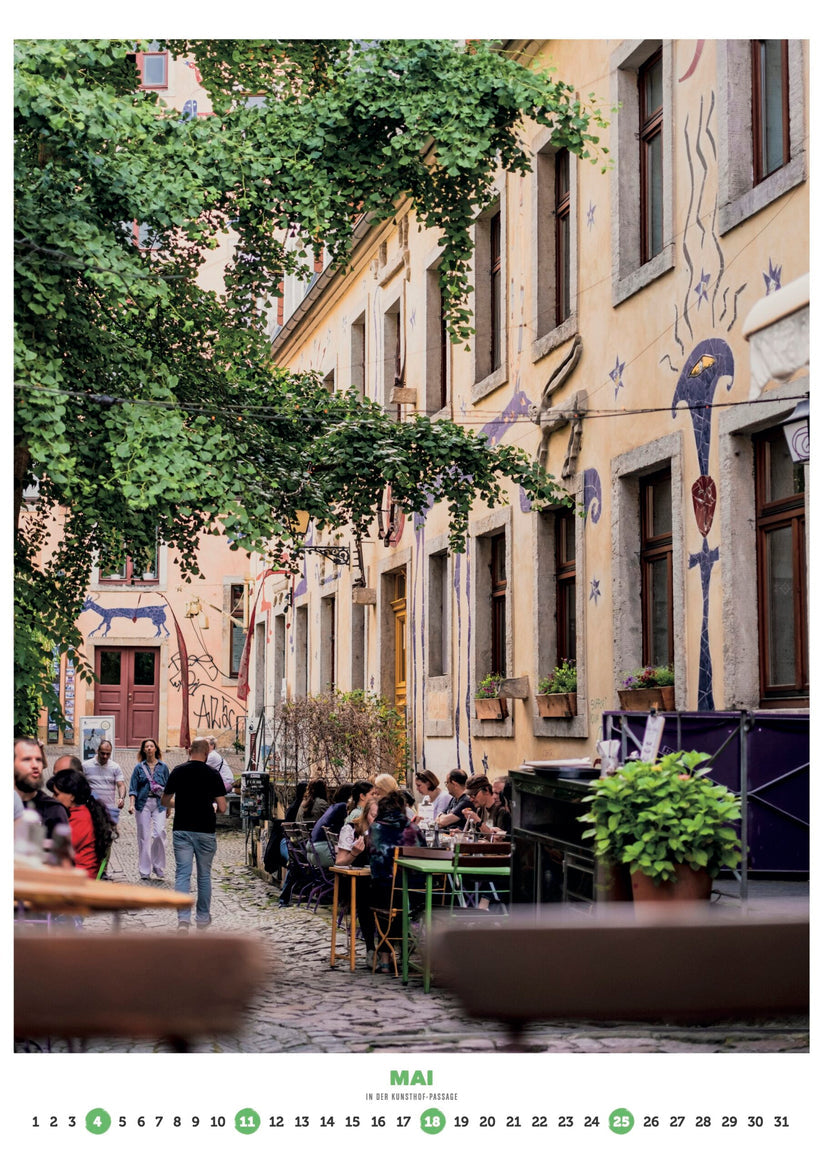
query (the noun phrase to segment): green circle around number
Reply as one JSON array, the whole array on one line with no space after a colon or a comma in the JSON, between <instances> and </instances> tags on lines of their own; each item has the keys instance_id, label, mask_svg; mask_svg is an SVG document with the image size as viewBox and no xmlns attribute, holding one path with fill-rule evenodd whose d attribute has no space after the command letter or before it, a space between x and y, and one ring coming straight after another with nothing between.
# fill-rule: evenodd
<instances>
[{"instance_id":1,"label":"green circle around number","mask_svg":"<svg viewBox=\"0 0 823 1165\"><path fill-rule=\"evenodd\" d=\"M439 1110L435 1108L426 1109L421 1115L420 1120L420 1125L423 1132L432 1135L439 1133L445 1128L446 1120L445 1115Z\"/></svg>"},{"instance_id":2,"label":"green circle around number","mask_svg":"<svg viewBox=\"0 0 823 1165\"><path fill-rule=\"evenodd\" d=\"M242 1134L247 1135L254 1133L260 1126L260 1118L258 1113L254 1110L250 1108L245 1108L237 1112L235 1116L235 1129Z\"/></svg>"},{"instance_id":3,"label":"green circle around number","mask_svg":"<svg viewBox=\"0 0 823 1165\"><path fill-rule=\"evenodd\" d=\"M106 1132L111 1127L111 1118L107 1111L101 1108L91 1109L86 1115L85 1120L86 1129L91 1133L95 1135L99 1135Z\"/></svg>"},{"instance_id":4,"label":"green circle around number","mask_svg":"<svg viewBox=\"0 0 823 1165\"><path fill-rule=\"evenodd\" d=\"M634 1117L628 1109L624 1108L617 1108L609 1116L609 1127L612 1132L621 1135L630 1132L634 1125Z\"/></svg>"}]
</instances>

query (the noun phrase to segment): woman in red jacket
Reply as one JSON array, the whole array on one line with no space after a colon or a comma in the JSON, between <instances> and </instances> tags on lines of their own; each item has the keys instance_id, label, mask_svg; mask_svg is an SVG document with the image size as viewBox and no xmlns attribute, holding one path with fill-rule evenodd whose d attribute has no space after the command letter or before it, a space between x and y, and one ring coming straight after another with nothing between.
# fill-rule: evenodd
<instances>
[{"instance_id":1,"label":"woman in red jacket","mask_svg":"<svg viewBox=\"0 0 823 1165\"><path fill-rule=\"evenodd\" d=\"M67 768L51 777L47 783L47 787L68 812L76 866L85 870L89 878L96 878L111 845L113 833L111 820L104 806L95 799L85 776Z\"/></svg>"}]
</instances>

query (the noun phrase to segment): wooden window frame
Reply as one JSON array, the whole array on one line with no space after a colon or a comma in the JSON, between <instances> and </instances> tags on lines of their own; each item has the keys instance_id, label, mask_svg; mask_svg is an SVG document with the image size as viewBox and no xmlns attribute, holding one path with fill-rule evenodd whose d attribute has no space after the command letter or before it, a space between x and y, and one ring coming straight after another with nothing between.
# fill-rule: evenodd
<instances>
[{"instance_id":1,"label":"wooden window frame","mask_svg":"<svg viewBox=\"0 0 823 1165\"><path fill-rule=\"evenodd\" d=\"M665 480L672 481L671 472L668 468L640 479L640 552L641 586L642 666L673 665L674 657L673 580L673 530L653 535L653 511L654 489ZM668 660L653 660L652 655L653 600L652 573L654 564L662 560L667 562L668 616L667 620Z\"/></svg>"},{"instance_id":2,"label":"wooden window frame","mask_svg":"<svg viewBox=\"0 0 823 1165\"><path fill-rule=\"evenodd\" d=\"M489 568L491 580L490 590L491 648L490 673L505 675L507 663L506 620L507 586L506 567L506 533L502 532L489 537ZM500 561L503 565L503 575L499 574L497 568ZM502 545L502 553L497 552Z\"/></svg>"},{"instance_id":3,"label":"wooden window frame","mask_svg":"<svg viewBox=\"0 0 823 1165\"><path fill-rule=\"evenodd\" d=\"M489 218L489 304L490 308L489 331L489 350L490 372L494 372L501 367L503 355L502 330L502 299L503 295L502 278L502 211L498 208Z\"/></svg>"},{"instance_id":4,"label":"wooden window frame","mask_svg":"<svg viewBox=\"0 0 823 1165\"><path fill-rule=\"evenodd\" d=\"M143 579L143 572L136 578L135 573L135 564L131 556L125 555L122 561L124 565L122 575L116 576L104 574L101 568L98 572L99 586L129 586L138 585L153 586L159 582L159 544L157 544L154 556L154 573L149 577Z\"/></svg>"},{"instance_id":5,"label":"wooden window frame","mask_svg":"<svg viewBox=\"0 0 823 1165\"><path fill-rule=\"evenodd\" d=\"M765 170L764 147L764 124L765 102L763 71L763 40L752 40L752 135L753 157L753 184L757 185L789 163L791 155L790 146L789 102L789 40L780 40L782 73L781 88L782 120L782 139L783 149L781 163L770 170Z\"/></svg>"},{"instance_id":6,"label":"wooden window frame","mask_svg":"<svg viewBox=\"0 0 823 1165\"><path fill-rule=\"evenodd\" d=\"M575 535L575 519L573 511L556 513L555 523L556 629L557 657L558 665L564 660L576 660L576 628L575 632L575 642L571 643L568 632L570 611L576 617L576 555L570 559L565 558L565 551L570 525L573 547Z\"/></svg>"},{"instance_id":7,"label":"wooden window frame","mask_svg":"<svg viewBox=\"0 0 823 1165\"><path fill-rule=\"evenodd\" d=\"M809 703L809 650L807 577L806 570L806 512L804 491L768 502L768 447L772 442L785 441L783 430L778 426L754 437L755 455L755 493L759 668L761 704L767 705L778 704L783 707L807 707ZM795 683L791 685L778 685L769 683L768 665L770 627L766 588L766 540L768 535L784 527L792 530L792 550L795 663Z\"/></svg>"},{"instance_id":8,"label":"wooden window frame","mask_svg":"<svg viewBox=\"0 0 823 1165\"><path fill-rule=\"evenodd\" d=\"M571 294L570 281L566 273L566 261L571 262L571 158L568 150L557 151L554 157L555 215L555 328L564 322L571 315Z\"/></svg>"},{"instance_id":9,"label":"wooden window frame","mask_svg":"<svg viewBox=\"0 0 823 1165\"><path fill-rule=\"evenodd\" d=\"M659 63L662 71L662 48L651 55L638 69L639 128L640 162L640 253L641 264L649 261L662 251L665 244L661 237L661 247L656 251L652 251L649 227L649 217L651 210L650 185L652 171L649 162L650 148L655 139L659 137L661 144L661 187L663 186L662 177L662 145L664 114L664 100L654 111L646 108L646 75Z\"/></svg>"}]
</instances>

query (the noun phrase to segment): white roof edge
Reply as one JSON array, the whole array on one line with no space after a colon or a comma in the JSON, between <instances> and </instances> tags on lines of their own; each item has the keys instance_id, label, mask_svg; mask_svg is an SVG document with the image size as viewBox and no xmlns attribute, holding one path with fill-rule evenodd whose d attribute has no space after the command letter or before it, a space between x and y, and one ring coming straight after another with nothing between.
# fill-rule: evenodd
<instances>
[{"instance_id":1,"label":"white roof edge","mask_svg":"<svg viewBox=\"0 0 823 1165\"><path fill-rule=\"evenodd\" d=\"M762 298L756 302L747 315L742 328L743 337L748 340L752 334L808 306L810 302L810 275L806 273L775 292Z\"/></svg>"}]
</instances>

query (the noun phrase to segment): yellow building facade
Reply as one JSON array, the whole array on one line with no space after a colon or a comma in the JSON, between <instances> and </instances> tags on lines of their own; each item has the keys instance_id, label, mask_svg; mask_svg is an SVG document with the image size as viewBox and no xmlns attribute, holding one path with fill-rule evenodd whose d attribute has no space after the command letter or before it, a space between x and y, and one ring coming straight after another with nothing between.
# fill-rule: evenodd
<instances>
[{"instance_id":1,"label":"yellow building facade","mask_svg":"<svg viewBox=\"0 0 823 1165\"><path fill-rule=\"evenodd\" d=\"M477 215L472 302L476 332L469 347L447 341L441 322L437 232L419 229L407 206L389 224L358 223L351 270L326 269L308 285L286 281L273 358L294 370L315 370L331 388L354 386L402 420L415 411L449 419L541 457L575 505L537 514L516 491L495 511L475 507L465 554L450 554L445 506L421 515L394 513L387 498L382 527L363 548L364 579L352 544L350 566L309 553L302 576L290 579L253 564L250 718L263 724L281 699L334 687L373 690L406 710L412 767L500 772L534 758L594 756L604 712L617 708L623 678L647 665L673 665L676 709L804 708L808 703L804 466L791 462L780 425L808 391L808 363L801 357L753 379L748 315L754 310L801 345L808 332L808 46L802 41L595 41L508 42L505 50L545 67L614 110L605 136L609 169L554 151L545 128L525 129L531 173L499 176L494 203ZM577 661L577 711L561 719L540 715L537 685L564 657ZM505 719L479 719L473 694L489 672L511 679Z\"/></svg>"}]
</instances>

